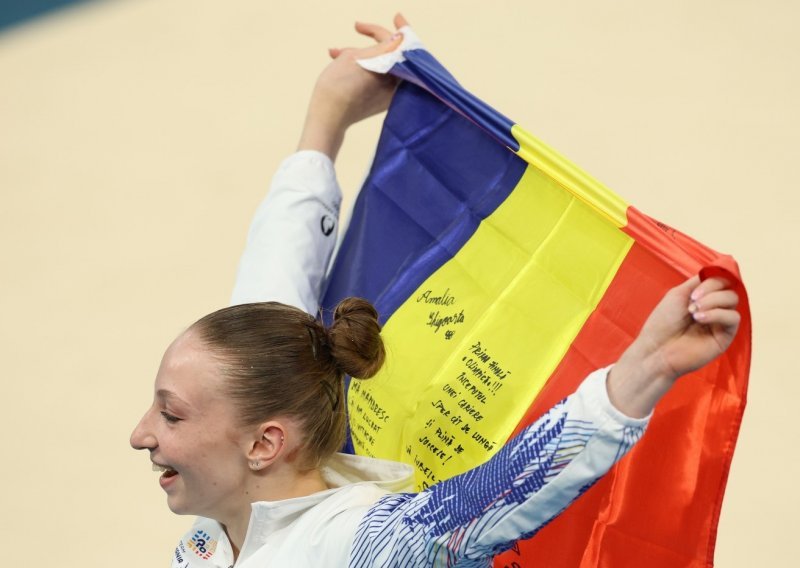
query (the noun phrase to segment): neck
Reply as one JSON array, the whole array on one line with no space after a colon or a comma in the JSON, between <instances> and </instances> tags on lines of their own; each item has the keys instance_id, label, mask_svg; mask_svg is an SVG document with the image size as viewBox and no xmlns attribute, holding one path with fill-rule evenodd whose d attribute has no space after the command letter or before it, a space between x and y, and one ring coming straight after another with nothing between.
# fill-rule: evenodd
<instances>
[{"instance_id":1,"label":"neck","mask_svg":"<svg viewBox=\"0 0 800 568\"><path fill-rule=\"evenodd\" d=\"M267 469L254 473L244 492L243 505L225 519L217 519L223 526L233 549L235 559L237 559L246 537L251 515L251 504L260 501L278 501L310 495L328 489L320 470L316 469L301 473L285 467L271 469Z\"/></svg>"}]
</instances>

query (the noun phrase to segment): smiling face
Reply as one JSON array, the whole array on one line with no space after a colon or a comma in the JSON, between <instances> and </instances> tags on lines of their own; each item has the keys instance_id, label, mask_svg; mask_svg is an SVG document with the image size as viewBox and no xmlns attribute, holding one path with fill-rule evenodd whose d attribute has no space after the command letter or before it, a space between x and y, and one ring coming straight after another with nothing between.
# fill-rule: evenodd
<instances>
[{"instance_id":1,"label":"smiling face","mask_svg":"<svg viewBox=\"0 0 800 568\"><path fill-rule=\"evenodd\" d=\"M154 401L131 435L131 444L135 449L148 449L155 468L163 472L158 482L166 492L169 507L174 513L198 515L223 521L245 508L249 510L250 499L247 492L249 473L247 453L253 442L252 431L239 427L236 420L237 412L233 402L225 396L224 380L217 362L191 331L179 337L165 352L156 378Z\"/></svg>"}]
</instances>

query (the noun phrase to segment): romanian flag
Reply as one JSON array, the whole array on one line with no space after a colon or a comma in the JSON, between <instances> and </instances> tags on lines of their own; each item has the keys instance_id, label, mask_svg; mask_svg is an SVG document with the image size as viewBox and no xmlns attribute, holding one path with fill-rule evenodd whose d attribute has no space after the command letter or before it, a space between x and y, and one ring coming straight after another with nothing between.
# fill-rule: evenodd
<instances>
[{"instance_id":1,"label":"romanian flag","mask_svg":"<svg viewBox=\"0 0 800 568\"><path fill-rule=\"evenodd\" d=\"M745 404L750 357L750 318L746 295L734 261L642 213L538 139L470 94L407 32L405 50L391 59L370 60L366 64L404 79L385 120L374 163L357 200L349 226L340 247L323 304L328 308L345 296L358 295L374 301L383 321L388 364L374 380L351 382L348 391L352 452L408 462L414 465L420 489L488 460L506 440L573 391L589 372L614 362L637 334L647 315L666 291L693 274L723 274L737 284L743 319L736 341L723 357L680 381L658 407L645 438L595 486L535 536L497 559L496 567L712 567L716 529L727 476Z\"/></svg>"}]
</instances>

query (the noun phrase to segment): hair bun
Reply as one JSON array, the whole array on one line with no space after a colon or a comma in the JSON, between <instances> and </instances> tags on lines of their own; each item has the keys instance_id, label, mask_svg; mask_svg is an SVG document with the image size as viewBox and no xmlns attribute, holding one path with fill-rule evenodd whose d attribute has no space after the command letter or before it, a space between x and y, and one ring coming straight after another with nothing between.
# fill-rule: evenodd
<instances>
[{"instance_id":1,"label":"hair bun","mask_svg":"<svg viewBox=\"0 0 800 568\"><path fill-rule=\"evenodd\" d=\"M350 297L340 301L335 310L333 323L328 331L331 353L339 369L355 378L369 378L375 375L383 364L385 357L384 345L380 335L381 327L378 321L378 313L372 304L363 298Z\"/></svg>"}]
</instances>

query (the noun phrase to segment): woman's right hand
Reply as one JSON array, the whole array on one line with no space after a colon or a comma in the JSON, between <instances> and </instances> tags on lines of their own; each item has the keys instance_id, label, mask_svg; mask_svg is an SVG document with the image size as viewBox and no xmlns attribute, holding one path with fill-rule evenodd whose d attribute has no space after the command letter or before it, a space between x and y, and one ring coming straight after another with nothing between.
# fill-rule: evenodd
<instances>
[{"instance_id":1,"label":"woman's right hand","mask_svg":"<svg viewBox=\"0 0 800 568\"><path fill-rule=\"evenodd\" d=\"M357 122L387 109L397 85L397 78L370 72L358 65L357 60L369 58L388 53L398 48L402 42L402 34L390 31L378 25L357 22L355 28L358 33L374 38L377 44L362 48L335 48L328 51L333 60L321 73L314 88L298 150L311 149L321 151L334 161L342 142L347 128ZM409 24L402 15L396 14L393 25L398 29Z\"/></svg>"}]
</instances>

